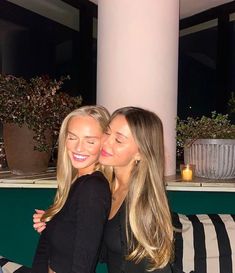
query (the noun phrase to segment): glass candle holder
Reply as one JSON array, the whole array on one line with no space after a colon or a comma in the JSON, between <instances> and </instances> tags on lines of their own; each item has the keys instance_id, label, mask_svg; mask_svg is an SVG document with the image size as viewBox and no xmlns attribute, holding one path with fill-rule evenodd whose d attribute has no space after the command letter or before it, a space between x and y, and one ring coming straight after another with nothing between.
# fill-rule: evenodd
<instances>
[{"instance_id":1,"label":"glass candle holder","mask_svg":"<svg viewBox=\"0 0 235 273\"><path fill-rule=\"evenodd\" d=\"M195 171L195 165L191 164L182 164L180 165L181 177L182 181L184 181L188 182L193 180Z\"/></svg>"}]
</instances>

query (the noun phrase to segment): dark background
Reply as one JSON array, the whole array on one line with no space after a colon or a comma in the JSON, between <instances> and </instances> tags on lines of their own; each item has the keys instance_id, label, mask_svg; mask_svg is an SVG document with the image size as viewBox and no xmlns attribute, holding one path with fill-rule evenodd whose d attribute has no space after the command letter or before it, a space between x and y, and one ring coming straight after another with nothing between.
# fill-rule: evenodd
<instances>
[{"instance_id":1,"label":"dark background","mask_svg":"<svg viewBox=\"0 0 235 273\"><path fill-rule=\"evenodd\" d=\"M97 19L97 6L89 1L85 0L68 0L64 1L76 8L79 9L79 23L80 29L77 31L56 22L31 11L4 0L0 0L0 73L21 76L27 79L34 76L48 75L52 78L58 78L63 75L70 75L71 80L65 81L62 90L73 96L81 95L83 100L83 105L96 103L96 78L97 40L93 33L93 21ZM2 126L0 123L0 138L2 138Z\"/></svg>"},{"instance_id":2,"label":"dark background","mask_svg":"<svg viewBox=\"0 0 235 273\"><path fill-rule=\"evenodd\" d=\"M11 74L28 78L34 76L47 74L53 78L58 78L62 75L70 75L72 79L65 84L64 89L72 95L82 95L83 100L83 104L94 104L96 101L96 56L97 40L92 36L93 26L93 19L97 17L97 6L89 1L64 1L79 9L80 13L79 21L80 25L80 30L76 31L33 12L4 0L0 0L0 73Z\"/></svg>"},{"instance_id":3,"label":"dark background","mask_svg":"<svg viewBox=\"0 0 235 273\"><path fill-rule=\"evenodd\" d=\"M204 30L196 31L186 35L179 37L179 58L178 91L178 113L179 117L185 119L189 116L198 117L205 115L209 116L212 111L225 114L229 112L228 105L228 101L231 95L231 92L235 92L235 25L234 21L230 20L230 14L235 13L235 1L228 4L222 5L185 19L180 21L180 31L184 30L212 20L217 20L217 25ZM234 116L230 115L231 118L235 123Z\"/></svg>"},{"instance_id":4,"label":"dark background","mask_svg":"<svg viewBox=\"0 0 235 273\"><path fill-rule=\"evenodd\" d=\"M82 95L83 104L96 104L96 79L97 39L92 35L93 29L93 20L97 18L97 6L87 0L67 0L63 1L80 10L80 30L76 31L16 5L4 0L0 0L0 72L28 78L37 75L47 74L54 78L69 74L72 80L65 82L64 90L73 96ZM229 19L229 15L235 12L235 4L233 0L233 2L217 7L187 18L180 21L180 31L217 18L218 22L216 26L179 37L179 61L178 94L178 116L183 119L192 116L210 115L211 111L216 111L224 114L229 112L228 103L231 93L235 91L235 23Z\"/></svg>"}]
</instances>

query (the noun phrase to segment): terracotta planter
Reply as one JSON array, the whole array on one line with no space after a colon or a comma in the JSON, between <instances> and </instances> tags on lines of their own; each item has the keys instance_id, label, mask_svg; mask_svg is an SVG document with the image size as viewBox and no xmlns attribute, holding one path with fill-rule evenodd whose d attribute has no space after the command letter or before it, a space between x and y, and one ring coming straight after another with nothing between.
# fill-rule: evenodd
<instances>
[{"instance_id":1,"label":"terracotta planter","mask_svg":"<svg viewBox=\"0 0 235 273\"><path fill-rule=\"evenodd\" d=\"M235 139L198 139L188 148L184 148L184 159L185 163L190 163L196 165L195 174L196 176L201 177L212 179L235 179Z\"/></svg>"},{"instance_id":2,"label":"terracotta planter","mask_svg":"<svg viewBox=\"0 0 235 273\"><path fill-rule=\"evenodd\" d=\"M51 152L41 152L34 150L35 142L33 138L34 132L24 125L20 127L16 124L10 123L12 124L3 124L3 136L6 155L8 166L11 172L18 175L29 174L34 174L43 172L47 170L48 165L50 158ZM48 144L52 144L52 138L49 129L47 133L47 138Z\"/></svg>"}]
</instances>

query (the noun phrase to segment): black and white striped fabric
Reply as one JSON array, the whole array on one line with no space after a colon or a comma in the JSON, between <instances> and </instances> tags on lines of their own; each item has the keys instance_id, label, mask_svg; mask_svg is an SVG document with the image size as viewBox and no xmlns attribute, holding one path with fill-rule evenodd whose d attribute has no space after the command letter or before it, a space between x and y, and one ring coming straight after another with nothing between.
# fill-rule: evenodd
<instances>
[{"instance_id":1,"label":"black and white striped fabric","mask_svg":"<svg viewBox=\"0 0 235 273\"><path fill-rule=\"evenodd\" d=\"M235 273L235 215L223 214L191 215L173 214L173 224L183 232L175 232L175 267L186 273Z\"/></svg>"},{"instance_id":2,"label":"black and white striped fabric","mask_svg":"<svg viewBox=\"0 0 235 273\"><path fill-rule=\"evenodd\" d=\"M14 262L9 260L10 259L5 258L1 256L0 257L0 267L3 273L30 273L30 269L29 268Z\"/></svg>"}]
</instances>

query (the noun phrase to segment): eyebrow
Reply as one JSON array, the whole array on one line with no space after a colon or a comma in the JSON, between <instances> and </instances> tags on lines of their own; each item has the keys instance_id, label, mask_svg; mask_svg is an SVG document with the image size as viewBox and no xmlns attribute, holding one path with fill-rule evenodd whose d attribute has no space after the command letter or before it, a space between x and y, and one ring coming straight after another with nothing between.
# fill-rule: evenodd
<instances>
[{"instance_id":1,"label":"eyebrow","mask_svg":"<svg viewBox=\"0 0 235 273\"><path fill-rule=\"evenodd\" d=\"M128 137L123 134L122 133L117 131L118 132L114 132L119 136L124 137L126 139L128 139ZM110 125L108 125L106 131L110 130L111 131L112 131L112 127L111 129Z\"/></svg>"},{"instance_id":2,"label":"eyebrow","mask_svg":"<svg viewBox=\"0 0 235 273\"><path fill-rule=\"evenodd\" d=\"M116 132L116 134L120 136L126 138L124 139L128 139L128 137L119 132Z\"/></svg>"},{"instance_id":3,"label":"eyebrow","mask_svg":"<svg viewBox=\"0 0 235 273\"><path fill-rule=\"evenodd\" d=\"M86 139L98 139L101 137L93 136L85 136ZM76 137L77 137L77 135L69 131L67 133L72 135Z\"/></svg>"},{"instance_id":4,"label":"eyebrow","mask_svg":"<svg viewBox=\"0 0 235 273\"><path fill-rule=\"evenodd\" d=\"M99 139L101 137L93 136L85 136L85 138L90 139Z\"/></svg>"}]
</instances>

